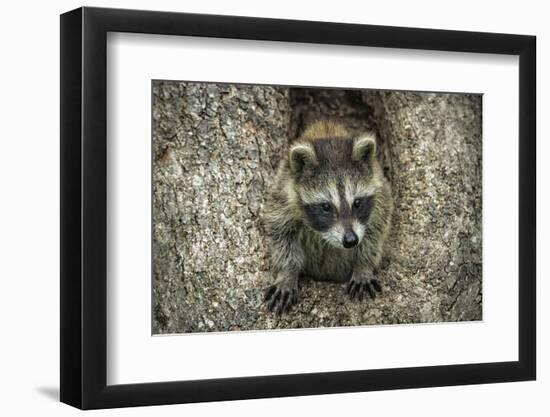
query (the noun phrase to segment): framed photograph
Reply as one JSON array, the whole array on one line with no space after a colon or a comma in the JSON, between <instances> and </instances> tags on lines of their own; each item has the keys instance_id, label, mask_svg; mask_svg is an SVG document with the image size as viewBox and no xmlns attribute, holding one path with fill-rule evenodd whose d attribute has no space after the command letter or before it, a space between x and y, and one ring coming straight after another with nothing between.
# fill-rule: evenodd
<instances>
[{"instance_id":1,"label":"framed photograph","mask_svg":"<svg viewBox=\"0 0 550 417\"><path fill-rule=\"evenodd\" d=\"M536 375L536 254L535 37L531 36L227 16L90 8L81 8L61 15L61 401L85 409L534 380Z\"/></svg>"}]
</instances>

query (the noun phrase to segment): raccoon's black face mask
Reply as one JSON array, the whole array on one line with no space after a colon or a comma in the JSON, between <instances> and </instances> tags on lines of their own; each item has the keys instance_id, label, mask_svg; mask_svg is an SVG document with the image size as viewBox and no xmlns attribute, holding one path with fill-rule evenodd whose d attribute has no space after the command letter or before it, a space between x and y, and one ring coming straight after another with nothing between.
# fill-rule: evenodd
<instances>
[{"instance_id":1,"label":"raccoon's black face mask","mask_svg":"<svg viewBox=\"0 0 550 417\"><path fill-rule=\"evenodd\" d=\"M317 203L303 204L303 208L307 224L313 229L320 233L323 238L336 247L351 248L357 246L362 240L371 213L374 200L373 196L354 198L350 206L348 200L342 198L336 203L324 199Z\"/></svg>"},{"instance_id":2,"label":"raccoon's black face mask","mask_svg":"<svg viewBox=\"0 0 550 417\"><path fill-rule=\"evenodd\" d=\"M319 139L313 142L295 144L291 149L289 157L290 168L295 180L296 190L301 202L306 223L314 230L320 233L327 242L338 248L353 248L361 243L374 203L374 194L378 186L371 174L371 159L374 155L374 140L369 137L368 139L336 138Z\"/></svg>"}]
</instances>

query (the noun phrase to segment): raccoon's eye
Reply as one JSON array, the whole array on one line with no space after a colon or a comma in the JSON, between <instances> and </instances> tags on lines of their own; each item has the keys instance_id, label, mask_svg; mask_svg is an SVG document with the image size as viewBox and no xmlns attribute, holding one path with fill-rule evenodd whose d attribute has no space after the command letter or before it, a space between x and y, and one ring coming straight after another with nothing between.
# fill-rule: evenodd
<instances>
[{"instance_id":1,"label":"raccoon's eye","mask_svg":"<svg viewBox=\"0 0 550 417\"><path fill-rule=\"evenodd\" d=\"M321 207L323 211L328 213L329 211L330 213L331 207L329 203L323 203L322 202Z\"/></svg>"},{"instance_id":2,"label":"raccoon's eye","mask_svg":"<svg viewBox=\"0 0 550 417\"><path fill-rule=\"evenodd\" d=\"M355 208L359 208L361 205L362 200L358 198L354 200L353 205Z\"/></svg>"}]
</instances>

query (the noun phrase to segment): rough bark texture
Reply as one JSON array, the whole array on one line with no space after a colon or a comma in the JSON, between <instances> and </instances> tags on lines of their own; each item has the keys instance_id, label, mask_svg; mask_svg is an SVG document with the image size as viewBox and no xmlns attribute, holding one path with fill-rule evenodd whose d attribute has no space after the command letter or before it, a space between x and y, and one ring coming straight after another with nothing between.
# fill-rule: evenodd
<instances>
[{"instance_id":1,"label":"rough bark texture","mask_svg":"<svg viewBox=\"0 0 550 417\"><path fill-rule=\"evenodd\" d=\"M153 261L154 333L229 330L251 328L263 312L259 308L258 286L268 268L266 240L259 221L266 189L269 185L282 149L286 146L289 107L287 89L266 87L155 82L153 86Z\"/></svg>"},{"instance_id":2,"label":"rough bark texture","mask_svg":"<svg viewBox=\"0 0 550 417\"><path fill-rule=\"evenodd\" d=\"M169 82L155 82L153 86L153 333L164 333L431 322L481 319L481 97L469 95L427 94L296 89ZM312 120L322 116L342 120L351 130L378 129L380 138L379 157L392 184L396 207L385 259L379 274L385 293L374 301L350 302L340 284L308 282L301 286L301 302L280 319L265 310L261 292L273 279L269 270L268 242L261 221L264 198L278 163L293 138Z\"/></svg>"},{"instance_id":3,"label":"rough bark texture","mask_svg":"<svg viewBox=\"0 0 550 417\"><path fill-rule=\"evenodd\" d=\"M474 320L481 320L482 278L482 205L482 172L481 95L387 92L364 92L364 100L374 107L379 134L384 139L391 161L390 177L395 204L392 232L388 240L389 264L385 272L385 280L390 287L382 313L388 322L428 322Z\"/></svg>"}]
</instances>

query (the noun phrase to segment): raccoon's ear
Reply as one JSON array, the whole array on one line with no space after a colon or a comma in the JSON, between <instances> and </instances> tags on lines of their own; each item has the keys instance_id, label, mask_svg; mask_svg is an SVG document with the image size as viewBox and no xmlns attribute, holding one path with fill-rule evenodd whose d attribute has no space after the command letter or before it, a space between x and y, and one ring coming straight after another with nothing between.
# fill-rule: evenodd
<instances>
[{"instance_id":1,"label":"raccoon's ear","mask_svg":"<svg viewBox=\"0 0 550 417\"><path fill-rule=\"evenodd\" d=\"M317 156L313 147L312 144L305 142L307 143L297 143L291 146L289 153L289 160L290 168L293 173L301 173L306 169L315 167L318 163Z\"/></svg>"},{"instance_id":2,"label":"raccoon's ear","mask_svg":"<svg viewBox=\"0 0 550 417\"><path fill-rule=\"evenodd\" d=\"M358 161L368 162L372 161L376 154L376 135L372 132L366 132L355 139L353 146L352 155L353 160Z\"/></svg>"}]
</instances>

